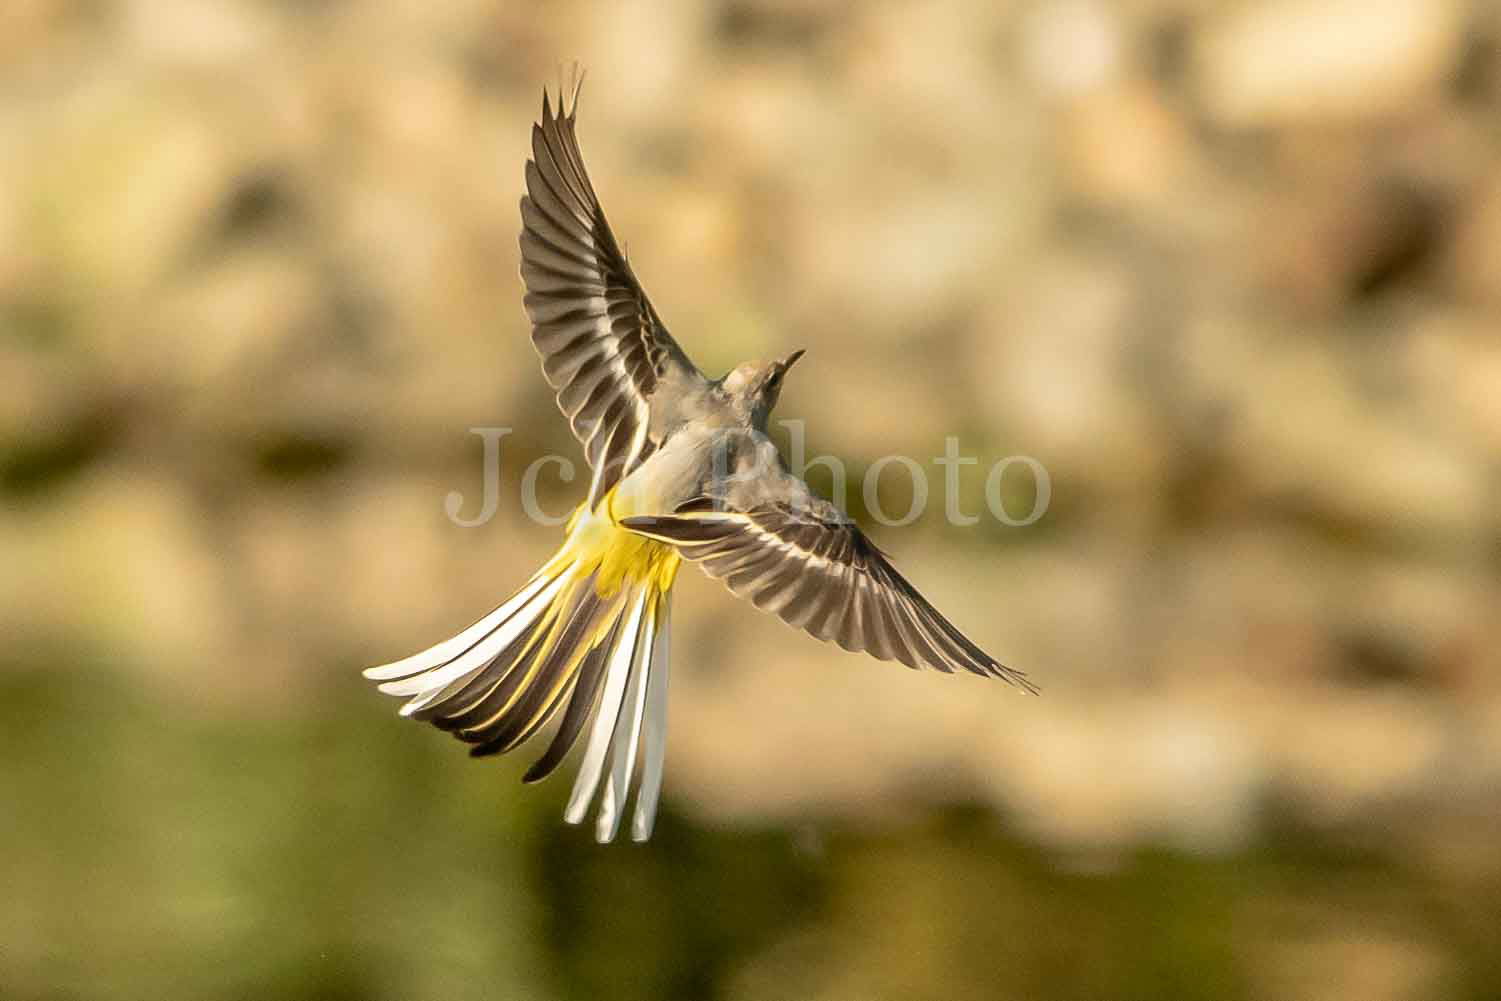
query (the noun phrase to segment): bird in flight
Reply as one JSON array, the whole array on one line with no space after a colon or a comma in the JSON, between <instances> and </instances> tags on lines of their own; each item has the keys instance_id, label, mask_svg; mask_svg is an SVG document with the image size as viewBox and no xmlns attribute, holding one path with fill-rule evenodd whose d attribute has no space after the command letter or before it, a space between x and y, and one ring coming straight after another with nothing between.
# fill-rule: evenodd
<instances>
[{"instance_id":1,"label":"bird in flight","mask_svg":"<svg viewBox=\"0 0 1501 1001\"><path fill-rule=\"evenodd\" d=\"M385 693L406 698L399 715L426 721L470 744L473 756L508 753L562 714L545 751L523 777L529 783L552 773L588 726L588 740L565 813L568 823L581 823L598 794L596 838L611 842L622 824L632 773L640 770L630 834L639 842L650 837L661 787L665 749L671 590L682 560L689 560L757 607L844 649L948 673L960 668L1035 691L1022 673L997 663L936 610L842 512L789 472L765 431L786 375L803 351L768 362L744 362L719 380L705 377L673 339L633 273L588 179L576 137L577 81L567 102L561 92L555 112L545 91L525 175L520 242L524 304L545 375L593 470L588 495L568 520L562 547L516 594L462 632L420 653L364 672Z\"/></svg>"}]
</instances>

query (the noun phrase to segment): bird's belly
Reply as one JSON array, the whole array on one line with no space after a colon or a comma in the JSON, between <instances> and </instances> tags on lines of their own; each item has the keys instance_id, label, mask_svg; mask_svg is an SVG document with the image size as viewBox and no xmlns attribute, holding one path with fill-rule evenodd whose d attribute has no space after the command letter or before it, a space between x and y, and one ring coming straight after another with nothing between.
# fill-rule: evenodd
<instances>
[{"instance_id":1,"label":"bird's belly","mask_svg":"<svg viewBox=\"0 0 1501 1001\"><path fill-rule=\"evenodd\" d=\"M709 434L680 434L670 439L655 453L616 486L608 508L617 521L626 517L669 514L680 504L701 494L707 479L712 473L713 436Z\"/></svg>"},{"instance_id":2,"label":"bird's belly","mask_svg":"<svg viewBox=\"0 0 1501 1001\"><path fill-rule=\"evenodd\" d=\"M572 562L574 575L581 577L593 576L597 593L603 598L612 598L625 583L650 579L660 591L670 590L681 559L672 547L620 527L613 506L618 487L603 498L599 507L592 511L581 504L570 521L564 546L559 555Z\"/></svg>"}]
</instances>

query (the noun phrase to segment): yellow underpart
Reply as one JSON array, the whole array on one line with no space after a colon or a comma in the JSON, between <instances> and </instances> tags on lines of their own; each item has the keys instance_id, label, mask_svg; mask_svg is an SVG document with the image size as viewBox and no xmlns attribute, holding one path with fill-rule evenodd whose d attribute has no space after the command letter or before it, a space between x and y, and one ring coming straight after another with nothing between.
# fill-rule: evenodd
<instances>
[{"instance_id":1,"label":"yellow underpart","mask_svg":"<svg viewBox=\"0 0 1501 1001\"><path fill-rule=\"evenodd\" d=\"M566 626L560 611L572 606L576 590L593 575L597 596L615 606L611 613L599 615L597 627L579 646L558 675L548 699L540 704L545 708L574 677L586 653L605 641L630 599L642 586L664 594L671 588L682 559L672 547L619 527L610 513L613 489L592 512L582 504L569 519L565 545L541 572L550 573L562 563L571 578L548 605L542 622L513 668L527 674L507 702L488 719L465 729L466 734L483 730L509 711L529 689ZM655 598L647 612L655 616ZM518 732L525 735L534 720Z\"/></svg>"},{"instance_id":2,"label":"yellow underpart","mask_svg":"<svg viewBox=\"0 0 1501 1001\"><path fill-rule=\"evenodd\" d=\"M569 519L564 550L573 559L573 574L581 578L594 574L597 593L603 599L613 598L625 585L640 582L663 592L670 591L682 559L672 547L621 528L617 525L612 512L613 488L592 512L582 504Z\"/></svg>"}]
</instances>

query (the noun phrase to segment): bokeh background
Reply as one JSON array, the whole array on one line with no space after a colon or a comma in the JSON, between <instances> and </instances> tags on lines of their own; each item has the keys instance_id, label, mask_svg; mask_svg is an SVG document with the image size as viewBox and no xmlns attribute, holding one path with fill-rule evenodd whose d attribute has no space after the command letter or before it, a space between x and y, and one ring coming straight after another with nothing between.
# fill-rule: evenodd
<instances>
[{"instance_id":1,"label":"bokeh background","mask_svg":"<svg viewBox=\"0 0 1501 1001\"><path fill-rule=\"evenodd\" d=\"M1017 0L1006 2L361 3L307 0L4 0L0 23L0 994L9 999L975 999L1481 999L1501 996L1501 63L1501 9L1486 0ZM857 475L889 452L927 461L936 487L924 519L873 535L957 622L1044 688L1035 700L981 679L913 673L827 648L737 604L691 569L680 577L665 810L652 844L603 847L559 820L567 779L521 789L526 756L474 763L443 735L403 722L357 672L448 636L515 588L558 542L523 517L516 485L532 458L577 452L541 381L518 300L516 203L539 93L574 58L588 68L579 128L596 185L659 311L707 371L807 346L780 408ZM1051 472L1052 506L1036 526L948 525L933 464L947 434L961 436L961 508L981 512L985 469L1005 455L1032 455ZM481 450L473 426L509 426L500 512L477 529L447 519L451 490L477 509ZM581 489L547 477L543 506L564 511ZM902 477L889 475L881 496L902 511ZM1023 512L1031 496L1018 475L1007 496Z\"/></svg>"}]
</instances>

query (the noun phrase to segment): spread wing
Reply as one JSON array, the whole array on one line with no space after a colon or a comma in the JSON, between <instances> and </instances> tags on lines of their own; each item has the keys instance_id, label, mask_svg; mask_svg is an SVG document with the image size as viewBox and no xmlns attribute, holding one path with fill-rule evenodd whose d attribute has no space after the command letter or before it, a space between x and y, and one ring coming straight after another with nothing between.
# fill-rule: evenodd
<instances>
[{"instance_id":1,"label":"spread wing","mask_svg":"<svg viewBox=\"0 0 1501 1001\"><path fill-rule=\"evenodd\" d=\"M631 270L609 226L585 170L575 135L577 87L567 110L561 97L555 114L545 93L541 118L532 131L532 155L525 167L527 194L522 197L521 273L526 289L524 304L533 326L532 340L542 358L544 373L585 452L593 472L589 500L591 506L656 447L648 438L650 401L662 379L697 372L665 328Z\"/></svg>"},{"instance_id":2,"label":"spread wing","mask_svg":"<svg viewBox=\"0 0 1501 1001\"><path fill-rule=\"evenodd\" d=\"M925 666L949 673L958 667L984 676L1001 678L1030 692L1037 691L1020 671L1006 667L980 649L943 616L889 562L858 528L826 503L811 510L782 502L767 502L746 510L728 510L706 497L681 505L671 516L626 518L621 524L637 532L674 545L683 557L698 563L710 576L723 581L737 595L824 640L834 641L847 650L866 652L880 659L895 659L913 668Z\"/></svg>"}]
</instances>

